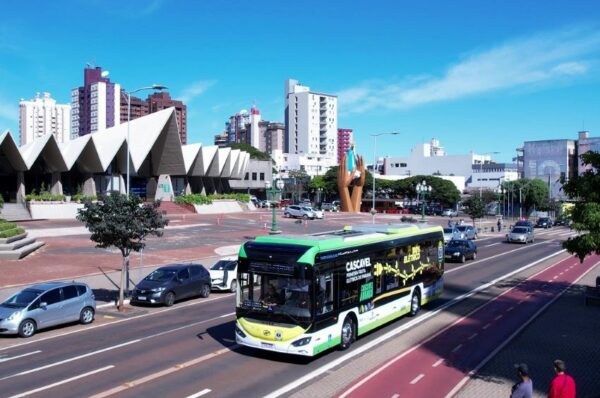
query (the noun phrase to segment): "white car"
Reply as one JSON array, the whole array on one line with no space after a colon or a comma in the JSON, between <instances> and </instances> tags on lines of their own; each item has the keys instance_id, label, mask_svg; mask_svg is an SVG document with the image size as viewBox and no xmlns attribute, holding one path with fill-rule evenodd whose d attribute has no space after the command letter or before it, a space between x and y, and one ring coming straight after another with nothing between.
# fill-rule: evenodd
<instances>
[{"instance_id":1,"label":"white car","mask_svg":"<svg viewBox=\"0 0 600 398\"><path fill-rule=\"evenodd\" d=\"M300 205L290 205L285 209L284 213L284 217L290 218L291 217L296 218L311 219L315 219L316 215L314 211L309 207Z\"/></svg>"},{"instance_id":2,"label":"white car","mask_svg":"<svg viewBox=\"0 0 600 398\"><path fill-rule=\"evenodd\" d=\"M306 206L305 208L308 209L314 213L316 219L322 219L324 218L324 214L323 210L321 210L311 207Z\"/></svg>"},{"instance_id":3,"label":"white car","mask_svg":"<svg viewBox=\"0 0 600 398\"><path fill-rule=\"evenodd\" d=\"M218 261L212 266L211 266L209 271L212 283L211 286L213 290L218 290L234 292L237 290L238 283L237 282L237 262L238 260L236 256L222 258Z\"/></svg>"}]
</instances>

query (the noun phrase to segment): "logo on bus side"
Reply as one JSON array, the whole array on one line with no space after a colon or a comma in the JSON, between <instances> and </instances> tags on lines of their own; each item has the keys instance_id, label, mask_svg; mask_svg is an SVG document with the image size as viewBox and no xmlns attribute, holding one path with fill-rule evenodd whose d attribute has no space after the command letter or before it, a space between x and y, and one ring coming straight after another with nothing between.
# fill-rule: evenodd
<instances>
[{"instance_id":1,"label":"logo on bus side","mask_svg":"<svg viewBox=\"0 0 600 398\"><path fill-rule=\"evenodd\" d=\"M349 283L368 278L371 276L370 267L371 269L371 259L367 256L366 258L358 259L346 262L346 268L347 276L346 282Z\"/></svg>"}]
</instances>

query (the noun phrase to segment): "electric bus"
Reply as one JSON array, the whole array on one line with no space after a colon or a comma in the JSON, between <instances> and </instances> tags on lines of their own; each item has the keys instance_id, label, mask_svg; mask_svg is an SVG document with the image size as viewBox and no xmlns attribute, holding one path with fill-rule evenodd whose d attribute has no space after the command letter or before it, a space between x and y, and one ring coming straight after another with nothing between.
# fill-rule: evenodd
<instances>
[{"instance_id":1,"label":"electric bus","mask_svg":"<svg viewBox=\"0 0 600 398\"><path fill-rule=\"evenodd\" d=\"M348 348L358 336L406 314L415 315L422 306L440 295L443 287L444 257L443 227L424 224L401 224L397 225L370 225L346 227L341 230L300 236L262 236L244 243L240 248L238 263L238 277L239 287L236 298L236 318L235 333L237 343L254 348L304 356L313 356L333 347Z\"/></svg>"}]
</instances>

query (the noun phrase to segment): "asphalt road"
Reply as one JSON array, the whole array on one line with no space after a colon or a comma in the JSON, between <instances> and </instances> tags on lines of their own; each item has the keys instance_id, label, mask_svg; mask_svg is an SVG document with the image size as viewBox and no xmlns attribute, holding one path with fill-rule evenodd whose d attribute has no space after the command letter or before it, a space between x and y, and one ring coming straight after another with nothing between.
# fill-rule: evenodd
<instances>
[{"instance_id":1,"label":"asphalt road","mask_svg":"<svg viewBox=\"0 0 600 398\"><path fill-rule=\"evenodd\" d=\"M0 337L0 397L43 396L77 397L88 396L109 396L128 397L151 396L186 397L214 396L223 397L261 397L286 386L332 362L349 354L345 352L333 351L313 359L296 358L277 354L259 352L236 346L233 330L234 295L214 293L208 298L184 301L171 308L144 308L145 312L129 318L106 317L100 314L92 326L72 326L40 333L28 340L10 337ZM451 303L457 297L539 259L561 250L556 238L568 230L554 229L548 232L537 233L534 245L512 245L503 243L499 237L478 240L479 258L465 265L448 263L446 269L446 288L443 297L421 313L423 318L440 307ZM403 318L358 340L350 351L357 350L370 341L414 320ZM494 298L495 294L468 299L441 312L468 311ZM423 324L412 327L414 332L423 327L421 338L435 332ZM303 385L282 393L288 395L301 390ZM546 263L535 266L543 267Z\"/></svg>"}]
</instances>

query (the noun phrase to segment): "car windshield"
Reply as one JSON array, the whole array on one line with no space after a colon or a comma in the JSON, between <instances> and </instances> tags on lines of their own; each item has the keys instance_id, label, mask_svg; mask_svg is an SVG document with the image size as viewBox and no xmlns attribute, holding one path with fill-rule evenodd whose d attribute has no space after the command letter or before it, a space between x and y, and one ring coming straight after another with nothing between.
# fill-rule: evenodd
<instances>
[{"instance_id":1,"label":"car windshield","mask_svg":"<svg viewBox=\"0 0 600 398\"><path fill-rule=\"evenodd\" d=\"M211 267L211 270L224 270L231 271L235 270L237 263L236 261L230 260L220 260Z\"/></svg>"},{"instance_id":2,"label":"car windshield","mask_svg":"<svg viewBox=\"0 0 600 398\"><path fill-rule=\"evenodd\" d=\"M467 230L467 226L458 226L457 229L462 232L466 231Z\"/></svg>"},{"instance_id":3,"label":"car windshield","mask_svg":"<svg viewBox=\"0 0 600 398\"><path fill-rule=\"evenodd\" d=\"M519 221L514 225L519 226L529 226L530 222L528 221Z\"/></svg>"},{"instance_id":4,"label":"car windshield","mask_svg":"<svg viewBox=\"0 0 600 398\"><path fill-rule=\"evenodd\" d=\"M12 308L23 308L30 304L34 300L43 292L42 290L30 289L24 289L11 297L2 304L2 306Z\"/></svg>"},{"instance_id":5,"label":"car windshield","mask_svg":"<svg viewBox=\"0 0 600 398\"><path fill-rule=\"evenodd\" d=\"M157 269L148 275L144 280L151 281L162 282L172 280L176 273L176 271L172 269Z\"/></svg>"},{"instance_id":6,"label":"car windshield","mask_svg":"<svg viewBox=\"0 0 600 398\"><path fill-rule=\"evenodd\" d=\"M513 227L512 233L518 233L520 234L527 233L528 229L524 227L515 227L514 229Z\"/></svg>"},{"instance_id":7,"label":"car windshield","mask_svg":"<svg viewBox=\"0 0 600 398\"><path fill-rule=\"evenodd\" d=\"M444 228L444 234L452 234L454 231L454 229L450 228Z\"/></svg>"},{"instance_id":8,"label":"car windshield","mask_svg":"<svg viewBox=\"0 0 600 398\"><path fill-rule=\"evenodd\" d=\"M465 245L464 242L463 242L459 240L450 240L452 241L448 242L448 247L463 247Z\"/></svg>"},{"instance_id":9,"label":"car windshield","mask_svg":"<svg viewBox=\"0 0 600 398\"><path fill-rule=\"evenodd\" d=\"M301 208L305 211L312 211L314 210L310 207L305 207L307 206Z\"/></svg>"},{"instance_id":10,"label":"car windshield","mask_svg":"<svg viewBox=\"0 0 600 398\"><path fill-rule=\"evenodd\" d=\"M242 306L256 310L261 310L275 314L281 314L297 323L298 318L309 318L311 305L310 292L310 282L305 279L298 279L289 277L273 275L262 275L258 296L255 291L252 299L250 295L250 290L244 290L242 294Z\"/></svg>"}]
</instances>

